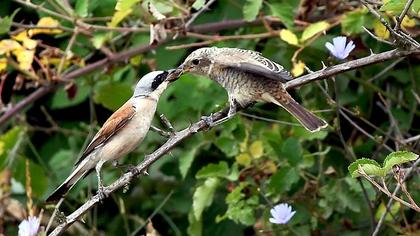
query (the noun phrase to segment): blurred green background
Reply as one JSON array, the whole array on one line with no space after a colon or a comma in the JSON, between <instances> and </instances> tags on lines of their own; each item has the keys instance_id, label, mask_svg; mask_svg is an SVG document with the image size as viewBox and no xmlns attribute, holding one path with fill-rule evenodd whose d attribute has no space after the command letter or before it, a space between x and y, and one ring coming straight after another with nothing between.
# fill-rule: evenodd
<instances>
[{"instance_id":1,"label":"blurred green background","mask_svg":"<svg viewBox=\"0 0 420 236\"><path fill-rule=\"evenodd\" d=\"M176 68L196 46L234 47L255 50L282 65L296 76L305 73L304 65L314 71L322 69L322 62L328 65L340 63L330 56L324 45L336 36L345 35L357 45L348 60L393 49L390 45L378 41L363 30L362 25L384 40L391 40L381 24L358 1L288 0L217 0L192 23L192 27L184 29L183 24L205 4L205 0L147 0L76 0L16 1L2 0L0 6L0 46L1 110L3 114L41 87L58 84L57 89L34 101L1 126L0 147L1 170L0 175L0 234L16 235L18 225L25 216L43 211L43 227L47 224L53 209L43 201L68 175L81 152L106 119L132 95L133 87L141 76L152 70ZM415 55L401 59L395 59L339 74L334 78L308 84L291 92L303 105L325 119L331 126L317 133L307 133L288 113L274 105L259 103L237 115L231 120L206 132L198 133L183 142L151 167L149 174L134 181L123 191L118 191L83 217L85 223L78 222L67 231L66 235L145 235L147 219L151 219L154 229L162 235L367 235L372 232L389 199L365 181L351 178L346 168L355 158L368 157L381 162L391 150L419 151L419 141L402 143L406 139L419 134L420 73L419 58ZM186 74L168 88L161 98L154 124L162 128L157 115L164 114L178 130L227 105L227 96L222 88L210 80ZM384 223L381 235L420 235L419 216L413 210L394 204ZM78 208L96 191L96 176L91 175L79 183L67 196L60 210L66 215ZM138 163L167 139L150 131L146 139L137 150L121 161L124 163ZM297 212L288 225L274 225L268 222L270 208L281 202L288 202ZM378 10L390 21L401 12L404 1L390 0ZM63 81L69 73L88 67L105 58L113 60L91 72ZM411 14L402 24L415 38L419 33L419 14ZM106 185L124 173L124 169L115 168L107 164L103 170ZM415 201L420 201L419 174L414 174L407 186ZM143 45L147 51L119 59L114 56ZM155 34L155 49L150 49L150 24ZM386 180L391 188L396 184L390 175ZM231 22L240 22L233 27L227 27ZM37 9L33 6L40 6L49 12ZM167 17L159 20L159 13ZM221 24L220 28L207 24Z\"/></svg>"}]
</instances>

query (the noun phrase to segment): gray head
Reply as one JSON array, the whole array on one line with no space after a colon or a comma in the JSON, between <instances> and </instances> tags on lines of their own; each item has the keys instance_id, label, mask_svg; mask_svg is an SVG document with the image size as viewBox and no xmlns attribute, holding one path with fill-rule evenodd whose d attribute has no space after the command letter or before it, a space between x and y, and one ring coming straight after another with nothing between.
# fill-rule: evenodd
<instances>
[{"instance_id":1,"label":"gray head","mask_svg":"<svg viewBox=\"0 0 420 236\"><path fill-rule=\"evenodd\" d=\"M137 84L134 93L133 97L148 96L149 96L154 92L159 93L156 95L160 95L160 94L166 87L169 82L166 79L169 73L169 71L153 71L143 76Z\"/></svg>"},{"instance_id":2,"label":"gray head","mask_svg":"<svg viewBox=\"0 0 420 236\"><path fill-rule=\"evenodd\" d=\"M213 47L206 47L195 50L191 53L185 60L179 68L183 70L185 72L189 72L201 75L205 75L208 71L210 66L212 63L212 58L218 54L219 50L221 50L221 48Z\"/></svg>"}]
</instances>

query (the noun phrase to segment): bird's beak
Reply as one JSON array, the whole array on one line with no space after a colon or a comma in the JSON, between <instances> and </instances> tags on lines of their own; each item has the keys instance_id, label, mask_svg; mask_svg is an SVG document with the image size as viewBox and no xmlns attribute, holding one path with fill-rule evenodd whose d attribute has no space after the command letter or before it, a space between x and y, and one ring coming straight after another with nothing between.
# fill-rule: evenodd
<instances>
[{"instance_id":1,"label":"bird's beak","mask_svg":"<svg viewBox=\"0 0 420 236\"><path fill-rule=\"evenodd\" d=\"M182 64L176 69L181 70L182 70L182 73L188 72L192 69L190 67L185 65L186 64Z\"/></svg>"},{"instance_id":2,"label":"bird's beak","mask_svg":"<svg viewBox=\"0 0 420 236\"><path fill-rule=\"evenodd\" d=\"M182 75L183 71L181 69L177 68L178 69L172 69L168 70L168 74L166 78L166 81L172 82L176 80Z\"/></svg>"}]
</instances>

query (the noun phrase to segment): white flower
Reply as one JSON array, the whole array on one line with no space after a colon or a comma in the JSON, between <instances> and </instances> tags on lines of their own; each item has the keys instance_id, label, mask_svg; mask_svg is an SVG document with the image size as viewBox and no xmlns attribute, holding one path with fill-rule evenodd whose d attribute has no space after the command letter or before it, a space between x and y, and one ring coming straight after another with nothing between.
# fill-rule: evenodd
<instances>
[{"instance_id":1,"label":"white flower","mask_svg":"<svg viewBox=\"0 0 420 236\"><path fill-rule=\"evenodd\" d=\"M19 228L18 235L21 236L36 236L39 230L40 224L40 219L36 217L32 216L31 216L24 220L19 224Z\"/></svg>"},{"instance_id":2,"label":"white flower","mask_svg":"<svg viewBox=\"0 0 420 236\"><path fill-rule=\"evenodd\" d=\"M273 217L269 219L270 222L276 224L285 224L293 217L296 212L297 211L292 211L292 207L286 203L281 203L283 204L279 204L273 207L270 212L272 216Z\"/></svg>"},{"instance_id":3,"label":"white flower","mask_svg":"<svg viewBox=\"0 0 420 236\"><path fill-rule=\"evenodd\" d=\"M325 46L330 52L333 56L341 60L347 58L350 53L355 47L354 43L350 40L348 44L346 45L347 38L343 36L341 36L333 38L333 44L332 44L329 42L326 43Z\"/></svg>"}]
</instances>

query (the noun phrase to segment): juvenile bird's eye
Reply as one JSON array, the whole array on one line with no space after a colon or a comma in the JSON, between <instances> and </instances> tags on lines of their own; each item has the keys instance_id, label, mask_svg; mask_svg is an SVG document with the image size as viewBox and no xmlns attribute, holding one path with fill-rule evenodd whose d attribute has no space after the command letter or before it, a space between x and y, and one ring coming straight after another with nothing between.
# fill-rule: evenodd
<instances>
[{"instance_id":1,"label":"juvenile bird's eye","mask_svg":"<svg viewBox=\"0 0 420 236\"><path fill-rule=\"evenodd\" d=\"M199 60L198 59L194 59L191 61L192 65L198 65L199 64Z\"/></svg>"}]
</instances>

